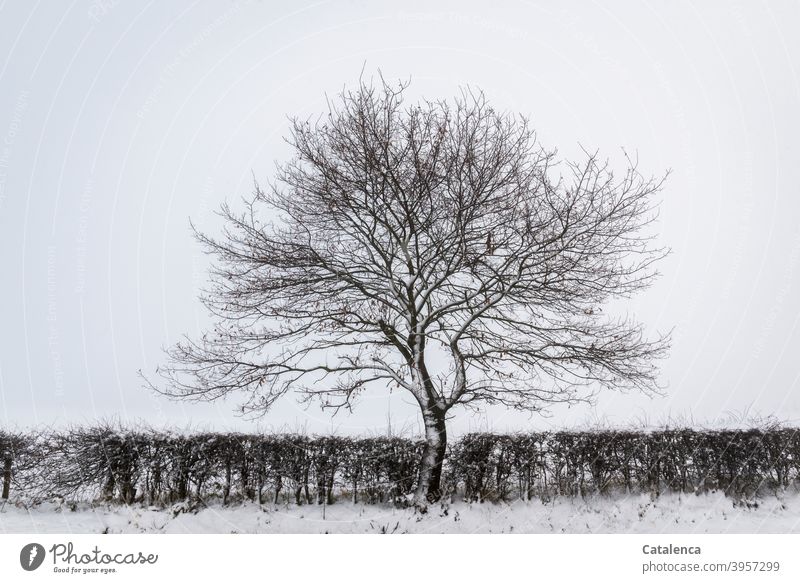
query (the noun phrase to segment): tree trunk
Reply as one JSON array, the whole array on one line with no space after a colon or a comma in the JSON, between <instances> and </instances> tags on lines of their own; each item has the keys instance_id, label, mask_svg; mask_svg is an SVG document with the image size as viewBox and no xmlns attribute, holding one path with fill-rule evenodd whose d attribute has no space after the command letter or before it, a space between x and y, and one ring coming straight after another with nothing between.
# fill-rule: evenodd
<instances>
[{"instance_id":1,"label":"tree trunk","mask_svg":"<svg viewBox=\"0 0 800 583\"><path fill-rule=\"evenodd\" d=\"M120 494L123 504L129 504L133 503L135 496L135 489L129 479L126 478L121 481L120 486Z\"/></svg>"},{"instance_id":2,"label":"tree trunk","mask_svg":"<svg viewBox=\"0 0 800 583\"><path fill-rule=\"evenodd\" d=\"M10 486L12 475L12 461L11 457L6 457L4 460L2 493L1 498L6 500L9 498L10 490Z\"/></svg>"},{"instance_id":3,"label":"tree trunk","mask_svg":"<svg viewBox=\"0 0 800 583\"><path fill-rule=\"evenodd\" d=\"M308 470L305 471L304 478L304 491L307 505L312 503L312 497L311 495L308 480L309 482Z\"/></svg>"},{"instance_id":4,"label":"tree trunk","mask_svg":"<svg viewBox=\"0 0 800 583\"><path fill-rule=\"evenodd\" d=\"M422 456L418 483L414 498L414 506L424 512L428 503L437 502L441 497L441 482L442 468L447 442L445 418L445 412L433 406L423 410L423 418L425 425L425 444Z\"/></svg>"},{"instance_id":5,"label":"tree trunk","mask_svg":"<svg viewBox=\"0 0 800 583\"><path fill-rule=\"evenodd\" d=\"M115 478L113 472L109 469L107 472L106 480L104 488L104 497L107 501L113 499L114 492L116 484Z\"/></svg>"},{"instance_id":6,"label":"tree trunk","mask_svg":"<svg viewBox=\"0 0 800 583\"><path fill-rule=\"evenodd\" d=\"M329 481L327 487L326 493L327 499L327 505L331 505L335 503L333 491L334 487L334 474L335 470L331 470Z\"/></svg>"},{"instance_id":7,"label":"tree trunk","mask_svg":"<svg viewBox=\"0 0 800 583\"><path fill-rule=\"evenodd\" d=\"M228 460L225 465L225 484L223 490L223 505L227 505L229 501L230 494L231 488L231 480L232 476L231 465Z\"/></svg>"}]
</instances>

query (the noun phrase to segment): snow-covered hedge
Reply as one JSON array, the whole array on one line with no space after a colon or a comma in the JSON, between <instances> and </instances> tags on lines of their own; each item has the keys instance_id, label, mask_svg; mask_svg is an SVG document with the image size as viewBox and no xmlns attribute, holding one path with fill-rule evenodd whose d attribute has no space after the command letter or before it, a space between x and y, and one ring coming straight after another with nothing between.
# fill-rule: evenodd
<instances>
[{"instance_id":1,"label":"snow-covered hedge","mask_svg":"<svg viewBox=\"0 0 800 583\"><path fill-rule=\"evenodd\" d=\"M422 444L408 439L386 437L355 439L339 437L312 437L294 434L197 433L188 435L145 428L127 428L109 424L90 427L77 427L65 431L13 434L0 430L0 460L9 469L11 497L32 501L59 497L67 500L137 502L157 505L216 497L225 502L245 499L261 502L330 503L344 490L354 501L381 502L401 499L410 492L415 481Z\"/></svg>"},{"instance_id":2,"label":"snow-covered hedge","mask_svg":"<svg viewBox=\"0 0 800 583\"><path fill-rule=\"evenodd\" d=\"M351 438L280 434L205 433L185 434L105 424L56 432L16 433L0 430L0 459L3 498L33 501L59 497L67 500L137 502L153 505L209 500L307 504L348 500L370 503L403 501L415 487L422 442L396 437ZM800 436L795 429L778 428L761 430L572 431L517 434L469 434L449 446L444 473L447 494L475 501L544 498L616 491L660 493L666 491L694 492L718 489L731 496L748 496L760 491L778 491L797 484L800 477Z\"/></svg>"},{"instance_id":3,"label":"snow-covered hedge","mask_svg":"<svg viewBox=\"0 0 800 583\"><path fill-rule=\"evenodd\" d=\"M717 431L684 429L653 431L607 431L557 432L507 435L487 434L468 434L453 446L448 459L451 488L461 490L467 499L475 500L584 495L614 491L660 493L664 491L693 492L720 490L731 496L748 496L764 490L778 491L796 483L800 475L800 435L796 429L777 428L765 430L727 430Z\"/></svg>"}]
</instances>

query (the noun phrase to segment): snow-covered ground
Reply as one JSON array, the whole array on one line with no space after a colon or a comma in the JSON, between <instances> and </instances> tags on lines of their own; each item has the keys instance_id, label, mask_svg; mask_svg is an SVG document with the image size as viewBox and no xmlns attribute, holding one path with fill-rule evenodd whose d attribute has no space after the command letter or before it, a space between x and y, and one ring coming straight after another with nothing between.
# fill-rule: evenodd
<instances>
[{"instance_id":1,"label":"snow-covered ground","mask_svg":"<svg viewBox=\"0 0 800 583\"><path fill-rule=\"evenodd\" d=\"M645 495L618 497L595 497L584 500L559 498L547 504L537 501L502 504L470 504L459 502L446 506L436 505L425 515L389 506L357 505L343 501L329 506L260 506L251 503L227 507L215 506L194 510L178 505L164 510L137 506L78 506L74 511L70 507L44 503L30 510L8 504L0 511L0 533L385 533L781 533L800 532L800 494L760 498L755 505L737 504L720 494L688 495L679 496L670 494L652 501Z\"/></svg>"}]
</instances>

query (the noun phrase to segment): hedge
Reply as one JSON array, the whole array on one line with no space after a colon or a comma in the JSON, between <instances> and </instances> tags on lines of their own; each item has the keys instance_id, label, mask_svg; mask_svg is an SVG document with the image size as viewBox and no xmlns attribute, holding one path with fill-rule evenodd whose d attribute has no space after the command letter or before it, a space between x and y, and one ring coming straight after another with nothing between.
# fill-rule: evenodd
<instances>
[{"instance_id":1,"label":"hedge","mask_svg":"<svg viewBox=\"0 0 800 583\"><path fill-rule=\"evenodd\" d=\"M224 503L247 500L260 503L329 504L346 499L356 503L404 503L414 489L423 442L397 437L358 438L291 434L199 433L187 434L106 423L88 427L76 427L62 431L13 432L0 429L0 463L3 469L2 498L28 502L57 498L73 501L103 501L164 506L183 501L205 502L217 499ZM792 427L748 430L566 431L509 434L471 433L449 445L443 475L445 495L470 501L550 499L555 496L582 496L615 492L659 494L663 492L699 493L717 489L732 497L746 497L765 492L777 492L800 483L800 435Z\"/></svg>"}]
</instances>

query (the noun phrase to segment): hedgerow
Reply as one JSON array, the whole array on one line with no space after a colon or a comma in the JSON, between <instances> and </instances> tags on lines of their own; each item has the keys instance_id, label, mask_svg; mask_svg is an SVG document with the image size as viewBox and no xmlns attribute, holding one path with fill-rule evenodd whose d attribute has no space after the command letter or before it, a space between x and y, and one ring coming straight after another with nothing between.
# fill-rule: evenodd
<instances>
[{"instance_id":1,"label":"hedgerow","mask_svg":"<svg viewBox=\"0 0 800 583\"><path fill-rule=\"evenodd\" d=\"M162 506L185 501L202 503L217 499L224 504L248 500L260 503L330 504L347 500L357 503L404 503L415 486L423 442L399 437L373 437L311 436L291 433L261 434L199 432L190 434L105 423L87 427L74 427L62 431L14 432L0 429L0 466L2 470L2 499L32 502L56 498L73 501L135 503ZM656 431L565 431L507 434L475 433L466 435L449 446L444 469L447 495L476 502L620 493L647 493L655 497L664 492L699 493L718 490L738 499L800 485L800 436L796 429L775 427L765 429L731 430L668 429Z\"/></svg>"}]
</instances>

